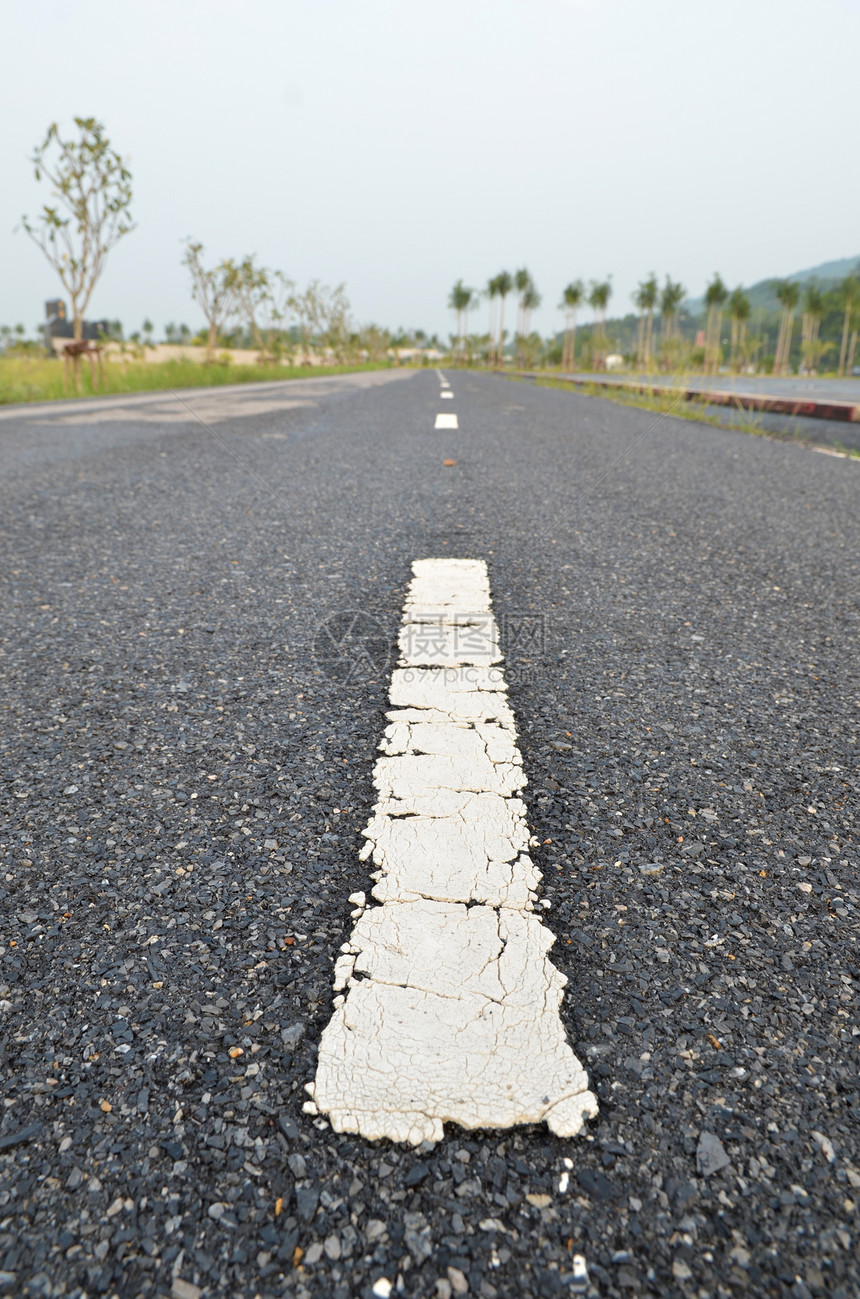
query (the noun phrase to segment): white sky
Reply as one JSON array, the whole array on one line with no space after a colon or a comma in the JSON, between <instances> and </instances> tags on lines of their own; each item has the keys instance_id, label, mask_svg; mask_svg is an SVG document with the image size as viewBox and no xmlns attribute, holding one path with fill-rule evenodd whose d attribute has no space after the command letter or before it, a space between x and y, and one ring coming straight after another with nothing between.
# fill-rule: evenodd
<instances>
[{"instance_id":1,"label":"white sky","mask_svg":"<svg viewBox=\"0 0 860 1299\"><path fill-rule=\"evenodd\" d=\"M571 278L613 276L612 315L628 310L634 284L649 271L669 272L697 296L715 269L733 286L860 252L857 88L860 10L857 0L383 0L205 0L0 2L0 323L36 325L46 298L61 295L52 271L16 224L44 200L27 159L52 119L70 126L73 114L98 116L133 170L137 228L113 253L87 315L120 318L129 333L149 315L160 333L167 320L200 325L180 261L184 236L200 239L213 259L253 252L299 281L346 282L356 320L447 332L454 326L445 301L455 278L481 288L499 269L528 265L545 300L533 323L544 333L560 326L560 290ZM472 326L487 328L484 308Z\"/></svg>"}]
</instances>

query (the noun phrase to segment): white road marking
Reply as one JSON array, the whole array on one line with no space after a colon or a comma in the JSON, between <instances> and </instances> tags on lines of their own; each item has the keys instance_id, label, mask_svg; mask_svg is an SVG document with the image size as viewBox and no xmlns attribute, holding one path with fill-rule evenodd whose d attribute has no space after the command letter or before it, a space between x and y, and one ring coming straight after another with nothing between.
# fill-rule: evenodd
<instances>
[{"instance_id":1,"label":"white road marking","mask_svg":"<svg viewBox=\"0 0 860 1299\"><path fill-rule=\"evenodd\" d=\"M454 429L458 428L458 419L456 413L437 413L434 427L437 429Z\"/></svg>"},{"instance_id":2,"label":"white road marking","mask_svg":"<svg viewBox=\"0 0 860 1299\"><path fill-rule=\"evenodd\" d=\"M454 395L452 391L448 390L442 390L440 393L440 397L443 399L453 399Z\"/></svg>"},{"instance_id":3,"label":"white road marking","mask_svg":"<svg viewBox=\"0 0 860 1299\"><path fill-rule=\"evenodd\" d=\"M400 660L391 677L389 720L374 773L378 801L365 832L364 858L373 856L376 906L365 909L364 894L354 894L356 926L335 967L335 1011L320 1041L317 1072L305 1109L326 1114L335 1130L417 1144L442 1139L445 1121L471 1128L498 1128L543 1121L559 1136L574 1136L598 1107L584 1071L567 1042L558 1011L566 980L546 957L555 938L532 913L540 874L528 856L527 808L517 795L526 783L504 676L485 563L460 559L416 560L399 638Z\"/></svg>"}]
</instances>

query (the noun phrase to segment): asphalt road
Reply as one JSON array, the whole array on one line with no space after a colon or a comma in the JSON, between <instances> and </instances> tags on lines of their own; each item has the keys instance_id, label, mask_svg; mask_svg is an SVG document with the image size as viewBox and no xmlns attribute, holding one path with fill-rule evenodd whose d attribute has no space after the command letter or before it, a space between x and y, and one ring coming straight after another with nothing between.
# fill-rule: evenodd
<instances>
[{"instance_id":1,"label":"asphalt road","mask_svg":"<svg viewBox=\"0 0 860 1299\"><path fill-rule=\"evenodd\" d=\"M592 1295L855 1297L860 1291L860 1103L857 650L860 465L793 446L498 377L452 373L453 403L433 372L395 372L233 391L4 412L0 425L2 797L0 880L0 1293L30 1296L320 1296L502 1296L573 1294L573 1254L586 1255ZM330 1007L333 965L351 928L349 894L369 887L360 857L397 628L413 558L455 555L487 560L523 757L554 963L569 979L561 1014L601 1105L587 1136L562 1141L541 1128L471 1132L449 1126L440 1145L415 1150L338 1135L302 1110ZM457 412L458 430L432 430L440 409Z\"/></svg>"}]
</instances>

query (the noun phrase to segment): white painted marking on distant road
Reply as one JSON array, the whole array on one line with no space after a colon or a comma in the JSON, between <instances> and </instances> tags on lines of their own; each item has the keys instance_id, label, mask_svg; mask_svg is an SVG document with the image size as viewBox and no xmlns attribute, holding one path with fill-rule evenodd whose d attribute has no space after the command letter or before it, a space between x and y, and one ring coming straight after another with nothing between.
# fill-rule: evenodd
<instances>
[{"instance_id":1,"label":"white painted marking on distant road","mask_svg":"<svg viewBox=\"0 0 860 1299\"><path fill-rule=\"evenodd\" d=\"M454 395L452 391L448 390L442 390L439 396L443 399L453 399Z\"/></svg>"},{"instance_id":2,"label":"white painted marking on distant road","mask_svg":"<svg viewBox=\"0 0 860 1299\"><path fill-rule=\"evenodd\" d=\"M567 1042L558 1011L566 979L546 957L554 938L532 912L540 874L530 859L526 806L517 795L526 783L504 676L485 563L462 559L416 560L399 639L400 661L391 678L389 720L374 773L378 800L366 830L363 857L373 856L376 906L365 909L364 894L354 894L356 926L335 967L335 1011L321 1038L316 1076L306 1110L327 1114L335 1130L417 1144L442 1139L445 1121L471 1128L498 1128L543 1121L559 1136L574 1136L598 1107L584 1071Z\"/></svg>"},{"instance_id":3,"label":"white painted marking on distant road","mask_svg":"<svg viewBox=\"0 0 860 1299\"><path fill-rule=\"evenodd\" d=\"M437 429L458 429L458 419L456 413L437 413L434 427Z\"/></svg>"}]
</instances>

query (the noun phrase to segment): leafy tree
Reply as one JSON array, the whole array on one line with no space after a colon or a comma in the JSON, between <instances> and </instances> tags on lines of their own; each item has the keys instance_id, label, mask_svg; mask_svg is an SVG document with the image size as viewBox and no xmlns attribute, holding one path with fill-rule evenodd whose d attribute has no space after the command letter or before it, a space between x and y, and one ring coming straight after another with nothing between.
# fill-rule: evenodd
<instances>
[{"instance_id":1,"label":"leafy tree","mask_svg":"<svg viewBox=\"0 0 860 1299\"><path fill-rule=\"evenodd\" d=\"M647 368L650 360L653 318L654 311L658 300L659 290L656 274L652 273L648 278L640 283L633 295L633 300L640 313L639 320L637 355L637 363Z\"/></svg>"},{"instance_id":2,"label":"leafy tree","mask_svg":"<svg viewBox=\"0 0 860 1299\"><path fill-rule=\"evenodd\" d=\"M246 321L250 335L259 351L259 361L264 362L276 362L281 359L287 337L286 327L292 305L295 284L282 271L272 271L257 266L253 255L243 259L238 268L237 295L238 306Z\"/></svg>"},{"instance_id":3,"label":"leafy tree","mask_svg":"<svg viewBox=\"0 0 860 1299\"><path fill-rule=\"evenodd\" d=\"M841 296L844 313L839 365L839 374L844 375L846 371L846 363L850 328L853 315L860 310L860 280L853 276L848 276L841 285ZM854 341L856 346L856 331L855 329ZM853 367L853 347L852 349L852 369Z\"/></svg>"},{"instance_id":4,"label":"leafy tree","mask_svg":"<svg viewBox=\"0 0 860 1299\"><path fill-rule=\"evenodd\" d=\"M561 359L561 365L563 369L574 368L576 324L578 310L583 303L585 296L585 289L581 278L569 283L563 290L560 307L565 313L565 325L564 340Z\"/></svg>"},{"instance_id":5,"label":"leafy tree","mask_svg":"<svg viewBox=\"0 0 860 1299\"><path fill-rule=\"evenodd\" d=\"M774 292L782 307L776 351L774 361L774 374L787 374L790 354L795 311L800 297L800 286L792 281L776 282Z\"/></svg>"},{"instance_id":6,"label":"leafy tree","mask_svg":"<svg viewBox=\"0 0 860 1299\"><path fill-rule=\"evenodd\" d=\"M393 337L387 329L373 324L369 324L361 328L358 332L356 340L359 351L365 354L367 360L373 362L384 360L388 356L389 350L392 346L406 346L409 342L403 335L402 330L399 338Z\"/></svg>"},{"instance_id":7,"label":"leafy tree","mask_svg":"<svg viewBox=\"0 0 860 1299\"><path fill-rule=\"evenodd\" d=\"M240 271L232 259L226 259L207 270L203 265L202 258L204 251L203 244L188 239L183 264L188 268L192 279L192 297L202 311L207 322L207 361L211 362L219 334L236 311L239 301Z\"/></svg>"},{"instance_id":8,"label":"leafy tree","mask_svg":"<svg viewBox=\"0 0 860 1299\"><path fill-rule=\"evenodd\" d=\"M58 123L51 124L41 145L35 149L32 157L37 181L48 180L54 202L45 204L35 221L23 216L22 225L58 274L71 302L74 340L82 340L84 315L109 253L118 240L135 228L129 211L132 199L131 176L119 154L112 149L103 125L95 118L75 117L78 139L61 140ZM80 384L80 357L74 357L75 383Z\"/></svg>"},{"instance_id":9,"label":"leafy tree","mask_svg":"<svg viewBox=\"0 0 860 1299\"><path fill-rule=\"evenodd\" d=\"M734 370L738 370L746 355L746 332L747 324L750 314L750 301L742 287L737 287L729 297L728 306L732 322L730 367Z\"/></svg>"},{"instance_id":10,"label":"leafy tree","mask_svg":"<svg viewBox=\"0 0 860 1299\"><path fill-rule=\"evenodd\" d=\"M184 324L176 325L171 322L165 327L165 339L168 344L179 345L187 344L190 340L191 336L191 332L188 326Z\"/></svg>"},{"instance_id":11,"label":"leafy tree","mask_svg":"<svg viewBox=\"0 0 860 1299\"><path fill-rule=\"evenodd\" d=\"M333 289L314 279L304 292L290 297L289 306L295 314L306 361L310 361L310 346L312 342L333 351L337 359L343 359L349 346L350 330L349 316L350 306L343 283Z\"/></svg>"}]
</instances>

